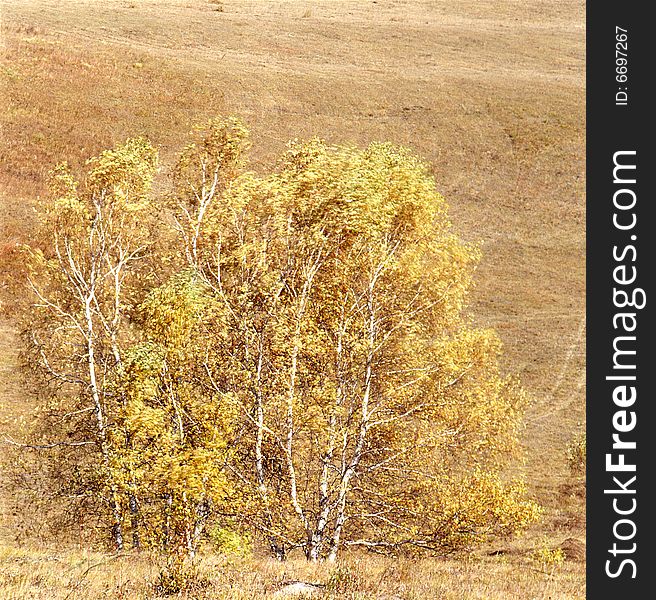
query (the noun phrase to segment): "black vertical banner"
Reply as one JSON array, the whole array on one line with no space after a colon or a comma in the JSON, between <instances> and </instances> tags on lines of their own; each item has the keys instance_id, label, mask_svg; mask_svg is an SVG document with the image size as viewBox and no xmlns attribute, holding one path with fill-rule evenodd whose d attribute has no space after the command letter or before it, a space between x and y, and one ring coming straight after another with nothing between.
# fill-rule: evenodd
<instances>
[{"instance_id":1,"label":"black vertical banner","mask_svg":"<svg viewBox=\"0 0 656 600\"><path fill-rule=\"evenodd\" d=\"M653 149L654 105L650 91L653 86L656 31L646 2L630 1L614 3L590 2L587 6L587 424L588 428L587 515L587 589L589 598L656 599L656 539L654 529L656 506L656 421L653 408L656 403L656 350L651 319L656 301L653 283L656 273L656 231L653 226L654 182L656 178L656 162Z\"/></svg>"}]
</instances>

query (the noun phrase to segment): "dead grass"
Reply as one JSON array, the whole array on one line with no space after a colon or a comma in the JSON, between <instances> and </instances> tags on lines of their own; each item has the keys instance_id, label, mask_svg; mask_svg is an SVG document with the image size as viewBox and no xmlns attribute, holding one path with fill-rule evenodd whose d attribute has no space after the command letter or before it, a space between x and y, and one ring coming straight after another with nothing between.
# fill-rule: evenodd
<instances>
[{"instance_id":1,"label":"dead grass","mask_svg":"<svg viewBox=\"0 0 656 600\"><path fill-rule=\"evenodd\" d=\"M524 468L535 496L546 508L546 518L528 537L528 545L542 536L585 538L584 495L572 490L565 448L584 420L584 271L584 3L577 0L538 1L498 0L283 1L127 0L4 0L0 21L0 266L11 276L16 264L16 246L30 237L34 202L43 194L48 169L63 159L79 168L87 157L131 135L145 135L161 148L165 168L193 125L215 114L239 114L251 125L256 145L254 168L270 167L288 139L319 135L332 141L364 144L375 139L409 145L431 163L440 189L449 201L455 226L466 238L480 242L484 252L471 302L472 319L498 329L506 346L505 367L518 374L532 396L525 436L528 460ZM4 321L0 354L0 415L4 435L26 411L27 396L16 375L15 337L11 321ZM442 591L440 597L503 597L500 586L510 579L520 586L544 584L531 570L493 579L483 566L435 562L438 579L445 564L486 580L473 585L470 596ZM567 597L571 577L580 582L584 573L566 568L553 576L552 598ZM0 282L0 302L8 305L16 283L6 276ZM518 566L493 565L506 575ZM521 598L543 597L535 589Z\"/></svg>"},{"instance_id":2,"label":"dead grass","mask_svg":"<svg viewBox=\"0 0 656 600\"><path fill-rule=\"evenodd\" d=\"M336 565L310 564L303 559L293 559L283 563L268 559L239 559L207 554L197 565L197 583L175 597L202 600L254 600L270 598L287 583L297 581L319 584L317 598L352 600L409 600L422 599L459 600L524 600L528 599L575 600L586 596L581 580L579 563L567 561L560 565L544 565L525 556L500 556L454 560L425 559L419 560L395 560L372 556L351 556ZM106 556L98 553L73 551L52 553L3 548L0 552L0 594L8 600L28 598L43 600L89 599L94 598L143 600L157 598L157 583L162 564L156 557L141 555Z\"/></svg>"}]
</instances>

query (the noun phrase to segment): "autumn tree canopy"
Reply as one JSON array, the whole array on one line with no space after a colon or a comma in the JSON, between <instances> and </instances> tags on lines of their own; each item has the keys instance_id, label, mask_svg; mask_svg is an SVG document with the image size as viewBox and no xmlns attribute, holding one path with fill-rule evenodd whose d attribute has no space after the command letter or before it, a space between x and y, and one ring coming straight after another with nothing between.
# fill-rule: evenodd
<instances>
[{"instance_id":1,"label":"autumn tree canopy","mask_svg":"<svg viewBox=\"0 0 656 600\"><path fill-rule=\"evenodd\" d=\"M85 466L93 473L116 545L129 529L134 543L184 547L191 555L210 531L226 530L260 539L280 558L298 548L311 560L335 558L344 547L361 547L380 552L450 552L496 535L508 535L525 527L539 515L520 481L509 476L509 466L519 458L518 437L526 398L516 380L499 372L500 340L493 330L475 328L463 312L480 251L454 234L445 204L425 163L403 148L377 142L364 149L315 141L290 143L275 172L263 176L247 170L248 130L236 119L216 119L195 133L196 139L181 152L165 194L156 198L149 186L155 167L154 151L142 140L133 140L96 158L82 187L63 166L55 170L52 199L45 206L42 245L31 250L31 285L36 299L26 335L36 366L46 377L59 403L57 413L85 446Z\"/></svg>"}]
</instances>

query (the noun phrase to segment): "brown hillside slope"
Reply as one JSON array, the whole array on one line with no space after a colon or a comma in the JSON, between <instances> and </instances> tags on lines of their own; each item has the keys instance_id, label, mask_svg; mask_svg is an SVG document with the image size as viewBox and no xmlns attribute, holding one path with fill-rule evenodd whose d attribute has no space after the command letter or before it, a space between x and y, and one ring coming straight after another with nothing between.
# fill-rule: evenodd
<instances>
[{"instance_id":1,"label":"brown hillside slope","mask_svg":"<svg viewBox=\"0 0 656 600\"><path fill-rule=\"evenodd\" d=\"M335 142L389 141L410 146L431 163L440 189L450 203L453 222L465 238L481 242L484 254L470 308L476 322L496 327L505 342L508 370L517 372L533 397L524 438L530 454L526 468L532 490L548 510L544 529L562 537L583 535L583 502L567 494L566 445L584 419L584 2L576 0L537 1L503 0L349 0L301 1L225 0L222 4L206 0L4 0L1 10L0 109L0 235L3 254L29 234L32 202L43 192L45 175L54 162L65 159L76 165L100 149L131 135L144 134L161 147L164 161L180 148L191 125L217 113L240 115L252 126L256 166L270 166L289 138L318 135ZM25 410L12 359L3 354L0 387L3 422ZM13 340L9 321L4 321L5 340ZM4 341L1 352L12 351L15 341Z\"/></svg>"}]
</instances>

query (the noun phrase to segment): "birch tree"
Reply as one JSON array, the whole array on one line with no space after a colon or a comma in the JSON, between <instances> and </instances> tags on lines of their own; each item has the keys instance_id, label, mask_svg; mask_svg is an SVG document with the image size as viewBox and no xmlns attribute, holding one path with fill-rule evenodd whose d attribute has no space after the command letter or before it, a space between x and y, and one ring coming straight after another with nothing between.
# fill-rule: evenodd
<instances>
[{"instance_id":1,"label":"birch tree","mask_svg":"<svg viewBox=\"0 0 656 600\"><path fill-rule=\"evenodd\" d=\"M53 195L46 206L42 244L30 250L30 286L35 302L26 331L34 368L51 384L55 414L64 443L81 453L88 496L99 492L116 547L120 549L129 530L133 546L154 545L195 555L209 523L254 530L279 559L298 549L310 560L335 560L343 548L360 547L376 552L445 554L495 536L519 532L537 518L539 510L511 469L521 460L519 437L526 397L517 380L500 372L501 342L494 331L473 326L465 309L480 251L456 235L428 166L406 149L376 142L368 147L331 146L319 140L291 144L273 172L262 176L247 169L248 130L237 118L211 120L181 152L164 195L155 202L150 186L156 166L155 150L142 140L131 140L91 161L86 181L80 186L64 165L53 172ZM154 244L156 222L166 243Z\"/></svg>"},{"instance_id":2,"label":"birch tree","mask_svg":"<svg viewBox=\"0 0 656 600\"><path fill-rule=\"evenodd\" d=\"M203 243L195 247L194 264L225 311L228 332L207 356L207 381L217 393L229 396L241 412L244 432L240 457L231 467L243 487L251 491L254 510L252 519L279 558L293 548L302 548L308 559L334 558L344 546L362 546L381 552L420 550L445 553L491 535L509 534L531 523L539 511L526 497L522 482L506 480L503 470L518 449L518 435L525 396L515 381L499 374L500 341L493 331L474 329L462 314L480 252L453 234L444 199L438 193L425 165L408 151L381 143L366 148L332 147L316 140L303 144L292 144L278 172L262 179L248 172L236 177L210 202L199 220Z\"/></svg>"},{"instance_id":3,"label":"birch tree","mask_svg":"<svg viewBox=\"0 0 656 600\"><path fill-rule=\"evenodd\" d=\"M138 491L121 472L120 455L114 451L110 437L117 409L123 399L108 393L107 383L123 362L122 350L130 335L126 314L142 286L139 265L149 249L152 212L149 191L157 163L157 153L144 139L133 139L89 161L89 172L81 187L65 163L52 171L51 195L41 206L41 228L37 244L28 249L29 288L35 300L24 332L33 366L55 393L54 413L61 427L55 433L66 431L75 439L53 443L76 447L92 447L98 454L99 462L91 461L87 483L96 478L111 521L115 547L120 550L124 544L124 499L129 506L134 547L139 547ZM120 445L129 446L130 440L124 437ZM86 489L87 494L95 493L95 489Z\"/></svg>"}]
</instances>

